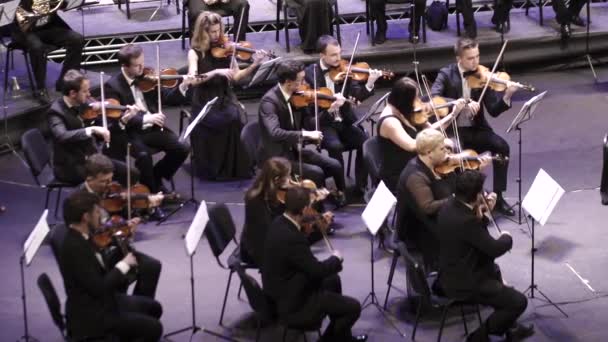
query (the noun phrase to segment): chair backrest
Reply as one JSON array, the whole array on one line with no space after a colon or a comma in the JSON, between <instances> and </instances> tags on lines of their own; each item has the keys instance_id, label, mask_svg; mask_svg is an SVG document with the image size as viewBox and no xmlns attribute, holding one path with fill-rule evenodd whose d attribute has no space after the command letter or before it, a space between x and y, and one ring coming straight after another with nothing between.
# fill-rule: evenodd
<instances>
[{"instance_id":1,"label":"chair backrest","mask_svg":"<svg viewBox=\"0 0 608 342\"><path fill-rule=\"evenodd\" d=\"M61 312L61 305L55 289L50 279L46 273L42 273L38 278L37 283L40 289L48 307L53 320L56 325L60 331L63 337L65 337L65 325L64 318Z\"/></svg>"},{"instance_id":2,"label":"chair backrest","mask_svg":"<svg viewBox=\"0 0 608 342\"><path fill-rule=\"evenodd\" d=\"M250 122L245 125L241 132L240 139L243 146L249 158L250 166L256 165L258 161L257 158L257 154L261 137L261 132L259 122Z\"/></svg>"},{"instance_id":3,"label":"chair backrest","mask_svg":"<svg viewBox=\"0 0 608 342\"><path fill-rule=\"evenodd\" d=\"M262 319L267 321L274 320L276 316L275 306L273 302L264 292L262 288L255 278L247 274L242 267L236 267L236 271L241 281L241 283L244 289L251 307Z\"/></svg>"},{"instance_id":4,"label":"chair backrest","mask_svg":"<svg viewBox=\"0 0 608 342\"><path fill-rule=\"evenodd\" d=\"M219 203L209 208L209 221L205 229L205 236L209 242L210 247L220 266L226 268L219 259L220 256L231 241L236 241L235 237L236 233L236 228L229 210L224 203Z\"/></svg>"},{"instance_id":5,"label":"chair backrest","mask_svg":"<svg viewBox=\"0 0 608 342\"><path fill-rule=\"evenodd\" d=\"M416 261L414 257L410 253L404 243L400 243L399 253L403 256L405 262L408 280L413 290L422 296L429 299L431 295L431 291L426 279L426 272L422 263Z\"/></svg>"},{"instance_id":6,"label":"chair backrest","mask_svg":"<svg viewBox=\"0 0 608 342\"><path fill-rule=\"evenodd\" d=\"M39 129L35 128L25 132L21 138L21 143L26 161L37 183L39 184L38 177L40 174L49 163L50 157L49 147Z\"/></svg>"},{"instance_id":7,"label":"chair backrest","mask_svg":"<svg viewBox=\"0 0 608 342\"><path fill-rule=\"evenodd\" d=\"M373 136L365 141L363 145L363 156L365 163L367 169L372 179L372 183L375 184L379 183L380 177L380 159L381 153L380 148L380 144L378 136Z\"/></svg>"}]
</instances>

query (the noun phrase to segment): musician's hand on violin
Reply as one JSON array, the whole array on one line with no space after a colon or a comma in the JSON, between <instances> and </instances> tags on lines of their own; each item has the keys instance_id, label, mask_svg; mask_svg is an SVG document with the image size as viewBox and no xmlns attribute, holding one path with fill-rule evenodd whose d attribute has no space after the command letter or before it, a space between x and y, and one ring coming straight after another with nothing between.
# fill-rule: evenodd
<instances>
[{"instance_id":1,"label":"musician's hand on violin","mask_svg":"<svg viewBox=\"0 0 608 342\"><path fill-rule=\"evenodd\" d=\"M305 129L302 133L303 137L308 139L313 140L319 141L323 139L323 135L321 131L306 131Z\"/></svg>"},{"instance_id":2,"label":"musician's hand on violin","mask_svg":"<svg viewBox=\"0 0 608 342\"><path fill-rule=\"evenodd\" d=\"M130 119L134 117L141 111L143 111L136 105L127 105L127 109L124 113L121 118L121 121L126 124Z\"/></svg>"},{"instance_id":3,"label":"musician's hand on violin","mask_svg":"<svg viewBox=\"0 0 608 342\"><path fill-rule=\"evenodd\" d=\"M480 105L479 102L474 101L470 101L467 105L471 112L473 116L477 115L480 109Z\"/></svg>"},{"instance_id":4,"label":"musician's hand on violin","mask_svg":"<svg viewBox=\"0 0 608 342\"><path fill-rule=\"evenodd\" d=\"M149 195L148 198L149 207L159 207L162 202L164 198L164 196L162 192L158 192L157 194Z\"/></svg>"},{"instance_id":5,"label":"musician's hand on violin","mask_svg":"<svg viewBox=\"0 0 608 342\"><path fill-rule=\"evenodd\" d=\"M130 266L132 267L137 265L138 264L136 259L132 252L130 252L121 260Z\"/></svg>"},{"instance_id":6,"label":"musician's hand on violin","mask_svg":"<svg viewBox=\"0 0 608 342\"><path fill-rule=\"evenodd\" d=\"M369 69L369 74L367 82L367 85L371 88L380 77L382 77L383 74L381 70L375 69Z\"/></svg>"},{"instance_id":7,"label":"musician's hand on violin","mask_svg":"<svg viewBox=\"0 0 608 342\"><path fill-rule=\"evenodd\" d=\"M480 168L484 168L489 165L492 161L492 156L490 155L484 154L486 155L480 155L478 158L478 159L480 163Z\"/></svg>"},{"instance_id":8,"label":"musician's hand on violin","mask_svg":"<svg viewBox=\"0 0 608 342\"><path fill-rule=\"evenodd\" d=\"M214 76L219 76L227 78L230 81L234 80L235 72L233 69L215 69L209 73L209 78L216 77Z\"/></svg>"},{"instance_id":9,"label":"musician's hand on violin","mask_svg":"<svg viewBox=\"0 0 608 342\"><path fill-rule=\"evenodd\" d=\"M91 133L103 139L104 142L109 143L110 141L110 134L109 130L103 127L97 126L90 126L92 127L87 127L90 129Z\"/></svg>"},{"instance_id":10,"label":"musician's hand on violin","mask_svg":"<svg viewBox=\"0 0 608 342\"><path fill-rule=\"evenodd\" d=\"M334 219L334 215L333 212L329 211L327 211L323 213L322 216L324 220L328 225L332 223Z\"/></svg>"},{"instance_id":11,"label":"musician's hand on violin","mask_svg":"<svg viewBox=\"0 0 608 342\"><path fill-rule=\"evenodd\" d=\"M269 53L264 50L257 50L252 56L252 60L254 65L258 65L261 64L262 60L267 57L268 54Z\"/></svg>"},{"instance_id":12,"label":"musician's hand on violin","mask_svg":"<svg viewBox=\"0 0 608 342\"><path fill-rule=\"evenodd\" d=\"M128 227L133 231L131 232L135 232L137 225L139 225L141 222L141 218L137 217L135 218L133 218L127 222Z\"/></svg>"},{"instance_id":13,"label":"musician's hand on violin","mask_svg":"<svg viewBox=\"0 0 608 342\"><path fill-rule=\"evenodd\" d=\"M321 201L325 199L331 193L325 188L320 188L322 189L317 189L315 193L315 197L314 200L317 201Z\"/></svg>"},{"instance_id":14,"label":"musician's hand on violin","mask_svg":"<svg viewBox=\"0 0 608 342\"><path fill-rule=\"evenodd\" d=\"M144 124L146 123L150 123L154 125L156 125L160 127L164 127L164 124L166 117L164 114L160 113L155 113L157 114L148 114L144 115Z\"/></svg>"},{"instance_id":15,"label":"musician's hand on violin","mask_svg":"<svg viewBox=\"0 0 608 342\"><path fill-rule=\"evenodd\" d=\"M510 99L512 96L519 88L515 83L511 81L507 81L507 87L505 91L505 98Z\"/></svg>"},{"instance_id":16,"label":"musician's hand on violin","mask_svg":"<svg viewBox=\"0 0 608 342\"><path fill-rule=\"evenodd\" d=\"M467 100L460 98L454 102L454 105L452 109L452 115L455 116L457 115L463 110L467 103Z\"/></svg>"},{"instance_id":17,"label":"musician's hand on violin","mask_svg":"<svg viewBox=\"0 0 608 342\"><path fill-rule=\"evenodd\" d=\"M497 194L493 192L489 194L487 194L485 195L486 203L487 203L490 210L493 210L496 204L497 200Z\"/></svg>"},{"instance_id":18,"label":"musician's hand on violin","mask_svg":"<svg viewBox=\"0 0 608 342\"><path fill-rule=\"evenodd\" d=\"M334 96L336 99L331 105L329 109L327 110L331 113L335 113L338 112L341 106L345 103L346 99L341 93L336 93Z\"/></svg>"}]
</instances>

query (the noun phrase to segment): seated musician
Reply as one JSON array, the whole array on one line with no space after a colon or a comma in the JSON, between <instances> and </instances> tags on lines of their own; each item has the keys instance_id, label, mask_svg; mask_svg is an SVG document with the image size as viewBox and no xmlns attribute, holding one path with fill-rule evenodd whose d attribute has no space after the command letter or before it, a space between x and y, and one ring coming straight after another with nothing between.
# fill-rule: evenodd
<instances>
[{"instance_id":1,"label":"seated musician","mask_svg":"<svg viewBox=\"0 0 608 342\"><path fill-rule=\"evenodd\" d=\"M342 295L340 278L338 274L342 269L343 258L338 251L332 251L332 256L321 262L312 253L305 236L301 230L304 209L310 205L310 190L300 187L292 187L287 192L285 202L285 213L274 220L268 231L265 241L262 275L264 292L275 301L279 320L290 326L313 326L328 314L330 321L320 341L367 341L367 335L352 336L351 329L361 314L361 304L354 298Z\"/></svg>"},{"instance_id":2,"label":"seated musician","mask_svg":"<svg viewBox=\"0 0 608 342\"><path fill-rule=\"evenodd\" d=\"M377 26L376 34L373 38L375 44L383 44L386 40L387 23L386 14L386 8L387 0L369 0L370 14L376 22ZM411 43L415 43L419 36L420 27L422 18L425 14L426 8L426 0L413 0L413 7L409 10L413 12L413 20L411 20L408 26L410 37L409 35L409 40Z\"/></svg>"},{"instance_id":3,"label":"seated musician","mask_svg":"<svg viewBox=\"0 0 608 342\"><path fill-rule=\"evenodd\" d=\"M357 121L353 103L345 101L345 97L353 98L357 101L362 101L371 96L376 81L382 74L380 70L371 69L366 83L354 81L348 81L345 90L345 94L341 94L344 80L333 80L330 76L330 69L340 68L341 56L341 47L337 39L327 34L318 38L317 49L320 55L319 62L307 66L305 70L305 82L312 87L314 83L313 73L316 72L316 84L317 88L325 87L331 90L336 99L328 110L318 109L318 126L324 137L320 146L328 151L329 156L337 160L344 166L343 151L356 149L357 153L355 163L356 194L362 195L366 189L368 175L365 168L362 152L362 146L368 135L360 127L352 125ZM308 128L314 129L315 125L314 104L310 105Z\"/></svg>"},{"instance_id":4,"label":"seated musician","mask_svg":"<svg viewBox=\"0 0 608 342\"><path fill-rule=\"evenodd\" d=\"M151 298L134 295L125 295L120 292L127 282L127 274L129 270L138 266L138 261L133 253L129 253L113 267L107 266L90 240L94 230L99 229L101 216L98 196L89 192L78 191L73 193L64 201L63 212L65 223L69 228L60 250L59 262L67 297L66 304L66 313L67 329L74 340L98 339L109 335L116 336L123 340L133 340L153 342L158 341L162 334L162 326L159 319L162 314L162 307L160 303Z\"/></svg>"},{"instance_id":5,"label":"seated musician","mask_svg":"<svg viewBox=\"0 0 608 342\"><path fill-rule=\"evenodd\" d=\"M485 203L481 201L485 176L478 171L468 170L457 176L454 189L455 196L448 199L437 215L440 245L440 265L439 280L443 291L451 298L464 298L473 302L493 307L494 311L479 328L467 337L466 341L490 341L489 335L506 336L506 341L519 341L534 334L533 325L523 325L516 322L527 307L527 300L525 295L511 287L504 285L499 268L493 261L511 249L513 242L509 232L502 231L500 237L495 239L488 232L488 219L483 215L482 211L485 204L491 207L495 204L496 194L489 195Z\"/></svg>"},{"instance_id":6,"label":"seated musician","mask_svg":"<svg viewBox=\"0 0 608 342\"><path fill-rule=\"evenodd\" d=\"M16 25L12 28L12 36L15 41L26 47L30 60L38 94L43 101L50 101L46 87L46 76L47 72L46 59L49 47L66 48L65 57L61 71L55 85L55 90L59 92L63 89L62 79L69 69L80 69L84 40L83 36L70 28L57 13L58 8L64 8L67 2L60 0L21 0L16 12L15 21Z\"/></svg>"},{"instance_id":7,"label":"seated musician","mask_svg":"<svg viewBox=\"0 0 608 342\"><path fill-rule=\"evenodd\" d=\"M419 112L427 107L421 104L419 96L418 85L415 81L406 76L394 82L387 100L387 105L381 113L377 128L381 153L378 157L380 161L380 173L381 179L392 193L396 193L396 188L399 177L407 162L416 155L416 136L423 128L437 128L445 126L451 122L464 106L464 101L457 101L453 108L452 112L439 121L432 124L428 122L427 115Z\"/></svg>"},{"instance_id":8,"label":"seated musician","mask_svg":"<svg viewBox=\"0 0 608 342\"><path fill-rule=\"evenodd\" d=\"M183 143L179 141L177 135L165 126L166 117L159 106L157 88L144 92L137 86L142 84L144 69L144 54L141 47L133 44L127 44L120 49L117 55L118 60L121 66L121 72L114 76L107 82L105 91L106 97L118 100L121 105L135 105L140 110L136 116L120 118L120 124L127 132L127 141L114 141L108 151L108 155L114 158L124 160L127 152L127 142L132 143L131 154L135 160L135 164L141 172L141 183L149 187L152 193L160 192L169 193L163 184L163 180L170 180L184 162L189 153L189 148ZM185 93L192 80L189 76L179 86L172 89L162 88L161 101L163 105L178 104L185 100ZM152 154L156 149L164 152L163 158L154 165Z\"/></svg>"},{"instance_id":9,"label":"seated musician","mask_svg":"<svg viewBox=\"0 0 608 342\"><path fill-rule=\"evenodd\" d=\"M86 176L84 167L85 161L89 156L97 152L96 140L106 143L110 143L110 133L108 129L96 124L86 127L81 116L86 108L87 101L90 96L90 83L87 77L78 70L69 70L63 78L62 87L63 96L53 101L47 115L47 119L53 143L53 170L56 178L61 181L73 184L78 184L84 182ZM124 163L118 160L112 159L118 181L122 184L126 184L126 167ZM124 117L131 117L136 114L136 110L130 109L125 112ZM134 178L139 174L136 170Z\"/></svg>"},{"instance_id":10,"label":"seated musician","mask_svg":"<svg viewBox=\"0 0 608 342\"><path fill-rule=\"evenodd\" d=\"M284 0L295 12L297 19L299 33L301 40L301 48L305 54L310 54L315 52L318 38L332 33L332 22L334 14L330 0Z\"/></svg>"},{"instance_id":11,"label":"seated musician","mask_svg":"<svg viewBox=\"0 0 608 342\"><path fill-rule=\"evenodd\" d=\"M457 41L454 49L457 62L441 69L438 74L431 90L433 96L437 95L454 99L464 99L470 101L456 121L461 144L464 149L471 148L480 153L487 151L508 158L510 151L508 143L493 131L485 117L484 111L487 110L491 116L496 117L510 108L512 96L518 88L509 81L506 90L502 93L488 88L480 104L479 100L483 89L471 89L467 80L470 74L474 74L479 68L479 51L478 44L475 40L468 38L462 38ZM498 198L495 210L505 215L514 216L514 211L504 199L503 194L507 186L508 161L493 162L493 176L494 186L493 191L497 194Z\"/></svg>"},{"instance_id":12,"label":"seated musician","mask_svg":"<svg viewBox=\"0 0 608 342\"><path fill-rule=\"evenodd\" d=\"M320 142L324 137L321 131L311 131L303 129L303 113L290 103L291 98L304 81L305 73L303 63L296 61L281 61L276 70L279 83L268 91L261 100L259 110L259 120L261 131L261 143L258 160L264 161L272 157L278 156L286 158L291 162L292 170L299 173L300 167L298 160L301 155L301 162L302 177L313 181L320 188L324 186L326 177L332 176L338 191L334 196L337 206L343 206L347 202L344 194L345 182L343 167L337 160L310 149L298 148L302 141Z\"/></svg>"},{"instance_id":13,"label":"seated musician","mask_svg":"<svg viewBox=\"0 0 608 342\"><path fill-rule=\"evenodd\" d=\"M109 187L112 182L113 172L113 165L108 157L101 154L94 154L88 158L85 165L86 179L83 184L80 185L79 190L86 192L95 194L102 199L102 205L99 210L101 215L101 221L102 227L110 222L111 214L128 217L126 213L127 207L125 206L119 213L110 213L107 209L103 207L103 200L114 194L109 194ZM156 259L141 252L137 251L132 254L136 257L138 266L136 274L136 284L133 290L133 294L148 297L154 299L160 275L162 263ZM148 195L149 207L155 207L161 204L162 198L162 194ZM132 229L133 233L136 227L141 221L138 216L125 223ZM126 199L125 193L115 194ZM108 255L110 264L113 255ZM126 286L124 290L126 293Z\"/></svg>"},{"instance_id":14,"label":"seated musician","mask_svg":"<svg viewBox=\"0 0 608 342\"><path fill-rule=\"evenodd\" d=\"M237 178L249 178L251 174L246 153L240 141L240 133L246 120L244 106L239 102L233 89L234 84L252 75L265 56L263 50L252 55L253 64L240 71L236 63L232 64L231 56L214 57L212 49L228 38L224 34L224 27L220 16L216 13L206 11L199 14L191 41L191 48L188 52L189 75L205 75L195 81L192 96L192 116L197 116L206 103L218 96L218 101L214 104L206 116L195 128L191 135L191 142L195 159L195 172L203 178L213 180L225 180ZM233 52L229 48L225 51Z\"/></svg>"},{"instance_id":15,"label":"seated musician","mask_svg":"<svg viewBox=\"0 0 608 342\"><path fill-rule=\"evenodd\" d=\"M587 2L588 1L582 0L570 0L566 6L566 1L562 0L556 0L551 2L553 8L556 15L556 21L560 24L561 28L561 35L562 39L568 38L571 34L571 24L578 26L585 27L586 25L585 21L580 17L580 12Z\"/></svg>"},{"instance_id":16,"label":"seated musician","mask_svg":"<svg viewBox=\"0 0 608 342\"><path fill-rule=\"evenodd\" d=\"M189 25L191 34L196 26L195 22L201 13L206 11L216 13L221 16L230 15L234 18L232 29L235 35L240 22L241 27L237 41L242 41L246 40L246 35L248 24L249 11L250 7L248 0L187 0L188 8ZM243 16L241 20L241 13Z\"/></svg>"},{"instance_id":17,"label":"seated musician","mask_svg":"<svg viewBox=\"0 0 608 342\"><path fill-rule=\"evenodd\" d=\"M513 0L497 0L494 8L494 12L491 21L495 26L496 33L507 33L510 28L507 23L513 4ZM465 31L465 36L471 39L475 39L477 36L477 27L474 15L475 11L473 7L473 0L457 0L456 5L460 10L462 14Z\"/></svg>"}]
</instances>

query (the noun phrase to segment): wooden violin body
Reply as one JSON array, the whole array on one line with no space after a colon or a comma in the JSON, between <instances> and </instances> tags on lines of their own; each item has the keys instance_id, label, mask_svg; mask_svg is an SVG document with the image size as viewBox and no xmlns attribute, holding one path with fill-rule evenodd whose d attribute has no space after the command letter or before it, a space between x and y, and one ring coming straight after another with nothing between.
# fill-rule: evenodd
<instances>
[{"instance_id":1,"label":"wooden violin body","mask_svg":"<svg viewBox=\"0 0 608 342\"><path fill-rule=\"evenodd\" d=\"M368 63L364 62L360 62L358 63L354 63L351 67L349 76L352 80L359 81L367 81L371 69ZM338 66L330 68L329 76L334 83L343 81L347 77L346 73L348 69L348 60L341 60ZM394 77L394 73L392 71L382 70L382 77L386 79L391 79Z\"/></svg>"},{"instance_id":2,"label":"wooden violin body","mask_svg":"<svg viewBox=\"0 0 608 342\"><path fill-rule=\"evenodd\" d=\"M106 114L107 118L116 119L120 119L124 111L128 109L126 106L120 105L119 101L115 99L109 98L111 99L106 99L105 103ZM92 99L87 106L85 110L81 115L82 120L93 120L101 115L101 103Z\"/></svg>"},{"instance_id":3,"label":"wooden violin body","mask_svg":"<svg viewBox=\"0 0 608 342\"><path fill-rule=\"evenodd\" d=\"M290 99L292 105L297 108L302 108L314 103L315 99L315 94L316 92L317 102L318 106L323 109L327 109L331 107L331 105L336 99L331 89L324 87L320 88L315 91L307 85L304 84L298 88L298 89L292 96Z\"/></svg>"},{"instance_id":4,"label":"wooden violin body","mask_svg":"<svg viewBox=\"0 0 608 342\"><path fill-rule=\"evenodd\" d=\"M254 48L252 43L248 41L241 41L235 44L234 42L230 41L228 37L224 36L224 39L219 41L212 46L211 51L212 56L219 59L224 58L230 57L236 50L236 58L243 61L247 61L251 59L252 55L259 51ZM267 52L266 55L271 58L277 58L272 52Z\"/></svg>"},{"instance_id":5,"label":"wooden violin body","mask_svg":"<svg viewBox=\"0 0 608 342\"><path fill-rule=\"evenodd\" d=\"M479 65L476 71L472 74L466 77L467 83L471 89L480 89L484 88L486 84L491 73L489 69L483 65ZM509 74L505 72L496 72L492 77L488 85L489 88L499 92L505 91L511 78ZM535 88L533 86L514 82L511 83L519 88L530 91L535 91Z\"/></svg>"},{"instance_id":6,"label":"wooden violin body","mask_svg":"<svg viewBox=\"0 0 608 342\"><path fill-rule=\"evenodd\" d=\"M482 163L481 157L485 157L484 154L480 155L475 151L470 149L467 149L457 154L453 154L448 157L444 163L440 165L435 167L434 170L439 176L444 176L464 167L464 169L471 170L477 170L481 167ZM492 159L501 162L508 160L509 158L498 155L490 157Z\"/></svg>"}]
</instances>

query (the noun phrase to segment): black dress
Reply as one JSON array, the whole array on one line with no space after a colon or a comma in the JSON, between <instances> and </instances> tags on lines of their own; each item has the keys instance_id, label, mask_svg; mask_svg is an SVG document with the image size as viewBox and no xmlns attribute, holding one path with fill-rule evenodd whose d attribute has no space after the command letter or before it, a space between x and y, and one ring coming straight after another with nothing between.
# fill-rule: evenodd
<instances>
[{"instance_id":1,"label":"black dress","mask_svg":"<svg viewBox=\"0 0 608 342\"><path fill-rule=\"evenodd\" d=\"M295 9L297 17L302 50L306 53L311 53L315 51L317 40L320 36L332 33L331 24L333 14L330 2L329 0L287 0L288 5Z\"/></svg>"},{"instance_id":2,"label":"black dress","mask_svg":"<svg viewBox=\"0 0 608 342\"><path fill-rule=\"evenodd\" d=\"M216 76L201 84L193 89L192 108L192 120L196 117L206 103L217 96L218 100L203 120L196 126L191 135L191 141L195 163L195 172L202 178L212 180L226 180L238 178L246 178L251 176L251 171L245 151L240 141L240 133L246 120L246 113L239 103L227 79L223 77ZM202 74L215 69L228 68L230 64L230 59L216 59L210 53L203 56L200 52L196 51L198 58L198 73Z\"/></svg>"},{"instance_id":3,"label":"black dress","mask_svg":"<svg viewBox=\"0 0 608 342\"><path fill-rule=\"evenodd\" d=\"M410 152L405 150L391 141L390 139L382 137L380 134L380 129L385 119L390 117L394 117L398 119L395 115L388 115L379 119L378 126L378 136L380 143L380 148L381 152L380 159L380 177L390 191L396 194L396 187L401 173L407 164L409 160L416 156L416 152ZM418 131L400 121L403 128L410 137L415 138L418 133Z\"/></svg>"}]
</instances>

